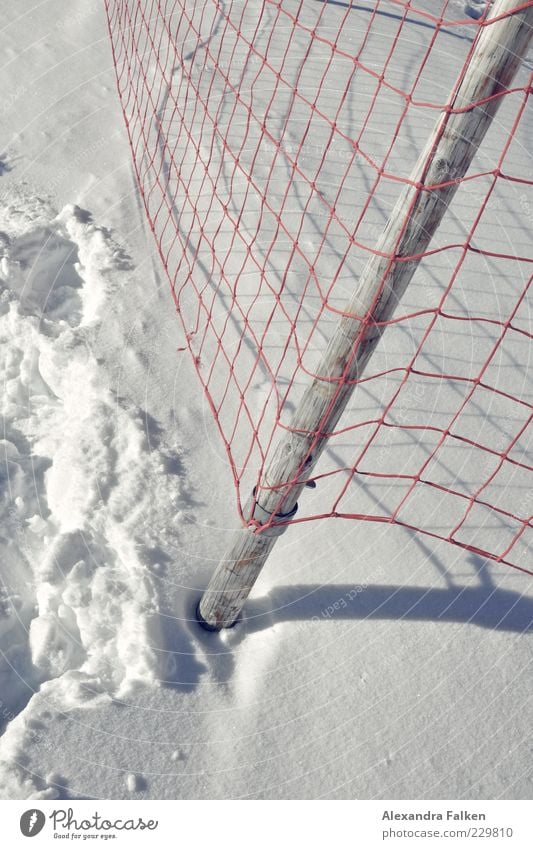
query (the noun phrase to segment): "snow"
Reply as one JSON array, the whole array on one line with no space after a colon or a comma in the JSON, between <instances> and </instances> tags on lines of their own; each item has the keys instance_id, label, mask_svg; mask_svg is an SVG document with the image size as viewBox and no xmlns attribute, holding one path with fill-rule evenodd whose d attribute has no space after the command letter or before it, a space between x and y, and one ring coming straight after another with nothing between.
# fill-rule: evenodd
<instances>
[{"instance_id":1,"label":"snow","mask_svg":"<svg viewBox=\"0 0 533 849\"><path fill-rule=\"evenodd\" d=\"M131 773L126 776L126 786L129 794L133 794L141 792L144 788L145 784L144 780L141 776Z\"/></svg>"},{"instance_id":2,"label":"snow","mask_svg":"<svg viewBox=\"0 0 533 849\"><path fill-rule=\"evenodd\" d=\"M533 587L530 578L403 529L335 520L297 525L280 540L238 626L218 636L201 632L193 620L195 604L237 519L228 461L183 345L173 304L138 202L115 84L102 3L23 0L4 11L0 46L4 58L2 116L7 139L0 181L0 356L4 389L2 401L0 536L0 798L530 798L532 779L528 712L532 655ZM438 507L426 501L415 507L428 522L438 522ZM466 345L465 368L473 356Z\"/></svg>"}]
</instances>

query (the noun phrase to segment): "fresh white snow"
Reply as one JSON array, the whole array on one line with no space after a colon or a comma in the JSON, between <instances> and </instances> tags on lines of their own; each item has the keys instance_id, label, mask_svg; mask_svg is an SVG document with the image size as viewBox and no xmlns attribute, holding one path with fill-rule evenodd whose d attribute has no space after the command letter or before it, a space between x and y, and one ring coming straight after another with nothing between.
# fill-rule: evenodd
<instances>
[{"instance_id":1,"label":"fresh white snow","mask_svg":"<svg viewBox=\"0 0 533 849\"><path fill-rule=\"evenodd\" d=\"M384 525L331 520L297 525L282 537L250 600L244 621L223 635L204 634L193 621L194 605L238 519L228 460L186 353L171 298L139 205L115 84L103 4L86 0L24 0L3 10L1 31L3 156L0 180L0 358L3 389L0 446L0 798L530 798L532 789L530 725L533 601L532 579L452 547Z\"/></svg>"}]
</instances>

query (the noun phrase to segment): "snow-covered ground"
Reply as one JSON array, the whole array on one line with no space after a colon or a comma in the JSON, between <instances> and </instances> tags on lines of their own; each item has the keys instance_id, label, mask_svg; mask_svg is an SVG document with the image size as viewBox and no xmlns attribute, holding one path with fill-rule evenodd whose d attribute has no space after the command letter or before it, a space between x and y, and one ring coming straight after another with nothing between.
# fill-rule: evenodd
<instances>
[{"instance_id":1,"label":"snow-covered ground","mask_svg":"<svg viewBox=\"0 0 533 849\"><path fill-rule=\"evenodd\" d=\"M237 519L228 462L183 344L174 308L139 204L116 90L104 9L100 0L24 0L3 10L0 40L2 62L0 214L0 359L2 364L0 658L0 794L2 798L531 798L533 776L530 725L533 601L532 578L398 528L333 520L297 525L281 538L238 627L220 636L201 632L192 619L195 603Z\"/></svg>"}]
</instances>

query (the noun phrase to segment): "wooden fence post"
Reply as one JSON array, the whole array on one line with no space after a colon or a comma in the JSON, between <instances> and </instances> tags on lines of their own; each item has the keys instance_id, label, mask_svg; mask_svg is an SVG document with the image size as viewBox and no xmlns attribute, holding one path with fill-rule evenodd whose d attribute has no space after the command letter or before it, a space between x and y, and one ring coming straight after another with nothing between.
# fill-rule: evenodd
<instances>
[{"instance_id":1,"label":"wooden fence post","mask_svg":"<svg viewBox=\"0 0 533 849\"><path fill-rule=\"evenodd\" d=\"M244 512L250 524L238 532L216 570L197 607L197 620L208 630L218 630L233 625L275 542L297 510L297 500L340 417L383 331L383 323L389 321L489 127L525 55L533 32L533 1L526 4L517 0L496 0L490 15L478 34L473 52L457 82L448 107L441 115L380 237L375 252L368 261L317 370L317 375L307 387L286 435L278 445L265 469L258 491L250 497Z\"/></svg>"}]
</instances>

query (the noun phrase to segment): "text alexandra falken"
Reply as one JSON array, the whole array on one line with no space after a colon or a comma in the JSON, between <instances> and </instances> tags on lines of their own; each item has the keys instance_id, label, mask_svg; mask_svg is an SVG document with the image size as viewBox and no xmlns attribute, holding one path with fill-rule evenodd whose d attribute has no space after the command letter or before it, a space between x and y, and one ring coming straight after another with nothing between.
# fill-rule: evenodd
<instances>
[{"instance_id":1,"label":"text alexandra falken","mask_svg":"<svg viewBox=\"0 0 533 849\"><path fill-rule=\"evenodd\" d=\"M471 812L464 810L457 811L451 810L444 812L434 812L429 810L424 812L397 812L393 810L384 810L381 820L409 821L485 821L487 816L483 813Z\"/></svg>"}]
</instances>

